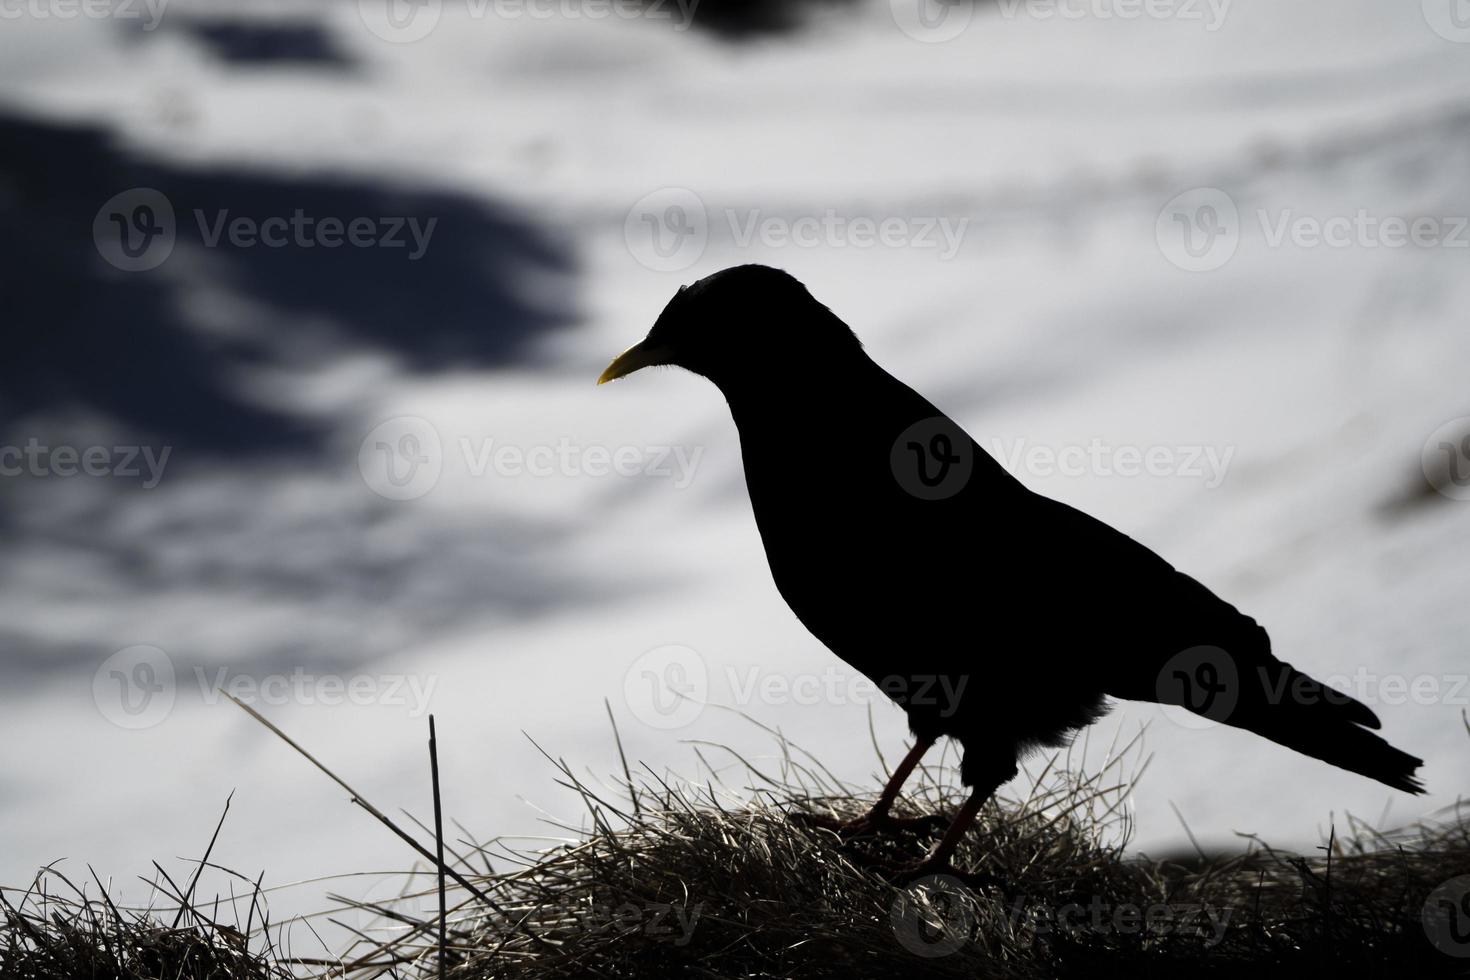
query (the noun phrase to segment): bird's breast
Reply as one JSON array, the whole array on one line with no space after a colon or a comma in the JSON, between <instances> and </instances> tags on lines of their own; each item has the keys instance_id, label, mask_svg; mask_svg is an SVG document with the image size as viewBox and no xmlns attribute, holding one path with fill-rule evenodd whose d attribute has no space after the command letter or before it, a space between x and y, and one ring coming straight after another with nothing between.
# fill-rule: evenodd
<instances>
[{"instance_id":1,"label":"bird's breast","mask_svg":"<svg viewBox=\"0 0 1470 980\"><path fill-rule=\"evenodd\" d=\"M886 633L903 614L924 548L913 548L914 511L889 471L887 446L869 446L834 436L820 425L807 430L797 425L780 441L742 439L747 488L774 582L789 606L807 628L837 654L852 663L877 635Z\"/></svg>"}]
</instances>

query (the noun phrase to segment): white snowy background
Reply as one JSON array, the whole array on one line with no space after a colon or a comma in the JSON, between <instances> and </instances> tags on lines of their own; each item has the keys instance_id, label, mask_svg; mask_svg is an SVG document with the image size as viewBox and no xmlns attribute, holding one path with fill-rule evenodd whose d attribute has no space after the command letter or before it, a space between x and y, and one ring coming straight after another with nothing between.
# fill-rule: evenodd
<instances>
[{"instance_id":1,"label":"white snowy background","mask_svg":"<svg viewBox=\"0 0 1470 980\"><path fill-rule=\"evenodd\" d=\"M426 37L384 40L357 3L228 4L173 0L162 14L61 17L54 2L0 20L0 200L7 351L22 351L3 417L5 445L173 447L161 480L28 474L0 478L0 882L21 886L47 861L84 876L87 862L137 896L153 861L198 856L229 793L236 794L214 859L270 885L331 874L408 868L414 856L287 747L212 692L214 680L302 675L419 686L357 704L290 695L256 704L384 811L430 815L423 707L437 715L447 812L479 836L549 834L541 810L576 822L580 806L522 732L578 770L607 775L618 767L603 702L610 699L630 755L658 772L703 773L686 739L722 741L755 760L775 750L760 729L716 707L667 729L638 697L647 650L686 646L707 670L706 698L781 730L844 777L877 789L868 713L891 763L907 734L899 711L849 688L841 665L803 630L772 587L741 483L737 438L720 395L698 377L664 370L598 389L591 382L613 354L639 338L677 286L736 262L785 267L854 327L877 360L935 400L1030 483L1127 531L1263 622L1281 656L1369 702L1392 743L1424 757L1429 796L1414 799L1234 730L1184 725L1150 705L1120 705L1090 736L1087 765L1143 728L1149 767L1133 793L1134 849L1159 855L1188 847L1174 805L1204 847L1236 848L1238 831L1309 848L1349 814L1393 826L1452 804L1465 787L1470 504L1429 488L1420 455L1438 429L1470 413L1470 232L1456 228L1470 209L1470 28L1462 4L1246 0L1159 6L1152 16L1114 2L957 6L928 34L899 0L835 8L795 31L737 43L666 17L521 16L446 0ZM191 211L200 200L245 216L441 218L411 278L404 250L337 249L332 260L203 243ZM175 251L153 271L113 270L92 244L91 219L114 194L155 185L178 211ZM1045 473L1023 451L1090 446L1200 448L1229 456L1225 474ZM439 480L414 500L388 500L358 451L376 426L439 436ZM864 244L842 231L812 244L741 238L747 221L966 221L953 255L941 239ZM163 650L176 674L171 707L135 731L108 694L107 658L139 644ZM1391 248L1363 221L1335 246L1274 230L1356 217L1435 220L1440 241ZM1230 202L1222 247L1193 271L1169 202ZM479 467L475 451L571 447L546 476ZM645 218L702 228L659 270ZM287 890L277 914L321 906L323 892L366 893L365 879ZM297 57L252 57L250 24L272 25ZM750 680L821 685L817 697L743 694ZM622 448L636 475L589 475L579 467Z\"/></svg>"}]
</instances>

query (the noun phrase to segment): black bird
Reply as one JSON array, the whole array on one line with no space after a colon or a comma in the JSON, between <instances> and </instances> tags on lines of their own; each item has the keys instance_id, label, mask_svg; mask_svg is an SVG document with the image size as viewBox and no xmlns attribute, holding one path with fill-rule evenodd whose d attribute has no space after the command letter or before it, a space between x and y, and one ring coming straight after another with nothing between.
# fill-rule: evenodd
<instances>
[{"instance_id":1,"label":"black bird","mask_svg":"<svg viewBox=\"0 0 1470 980\"><path fill-rule=\"evenodd\" d=\"M888 810L925 751L943 734L962 743L961 779L973 792L943 837L910 874L942 870L986 799L1017 773L1017 759L1031 748L1060 746L1107 711L1107 697L1173 704L1410 793L1424 792L1414 773L1422 762L1367 731L1381 726L1371 709L1274 657L1264 628L1145 547L1099 520L1027 489L944 414L869 358L852 330L787 273L768 267L744 264L678 289L644 340L611 362L598 384L652 365L675 365L705 376L724 393L739 432L748 491L775 583L794 613L817 638L904 708L916 741L869 813L851 826L868 830L895 824Z\"/></svg>"}]
</instances>

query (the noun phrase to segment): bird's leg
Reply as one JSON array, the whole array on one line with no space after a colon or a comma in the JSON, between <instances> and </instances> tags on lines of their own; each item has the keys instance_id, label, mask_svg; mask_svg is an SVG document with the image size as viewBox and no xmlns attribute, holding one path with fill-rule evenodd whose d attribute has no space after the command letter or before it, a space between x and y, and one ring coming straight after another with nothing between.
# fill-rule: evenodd
<instances>
[{"instance_id":1,"label":"bird's leg","mask_svg":"<svg viewBox=\"0 0 1470 980\"><path fill-rule=\"evenodd\" d=\"M942 826L942 819L935 815L910 818L900 818L892 816L891 809L906 782L928 749L932 747L936 738L916 738L915 744L899 763L877 800L867 813L852 823L869 827L874 830L908 828L920 828L933 825L937 822Z\"/></svg>"},{"instance_id":2,"label":"bird's leg","mask_svg":"<svg viewBox=\"0 0 1470 980\"><path fill-rule=\"evenodd\" d=\"M812 815L805 817L809 822L835 830L846 836L900 829L922 830L931 828L936 829L943 826L943 819L937 815L910 818L894 817L890 811L903 786L924 755L937 739L921 737L899 763L880 795L868 812L852 820L842 821Z\"/></svg>"},{"instance_id":3,"label":"bird's leg","mask_svg":"<svg viewBox=\"0 0 1470 980\"><path fill-rule=\"evenodd\" d=\"M932 847L925 857L916 863L895 868L899 878L909 880L931 874L944 873L951 871L950 859L958 845L975 821L980 809L991 794L976 790L969 797L958 812L941 839Z\"/></svg>"},{"instance_id":4,"label":"bird's leg","mask_svg":"<svg viewBox=\"0 0 1470 980\"><path fill-rule=\"evenodd\" d=\"M935 874L946 874L959 878L971 884L1000 884L993 876L957 872L950 863L955 850L975 821L984 803L992 797L998 788L1016 774L1016 767L1013 761L1004 772L998 770L993 777L977 783L942 837L920 861L887 868L895 881L900 883Z\"/></svg>"}]
</instances>

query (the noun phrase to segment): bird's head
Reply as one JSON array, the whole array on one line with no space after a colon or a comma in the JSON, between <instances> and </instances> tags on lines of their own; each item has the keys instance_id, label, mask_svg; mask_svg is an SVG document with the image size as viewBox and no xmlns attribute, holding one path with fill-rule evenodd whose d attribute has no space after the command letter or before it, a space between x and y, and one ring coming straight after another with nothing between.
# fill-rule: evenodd
<instances>
[{"instance_id":1,"label":"bird's head","mask_svg":"<svg viewBox=\"0 0 1470 980\"><path fill-rule=\"evenodd\" d=\"M729 394L731 385L738 381L757 384L786 375L820 373L833 362L861 349L861 344L845 323L814 299L798 280L781 270L754 264L728 268L679 289L659 316L645 339L618 356L599 377L598 384L621 378L646 366L674 365L705 376Z\"/></svg>"}]
</instances>

